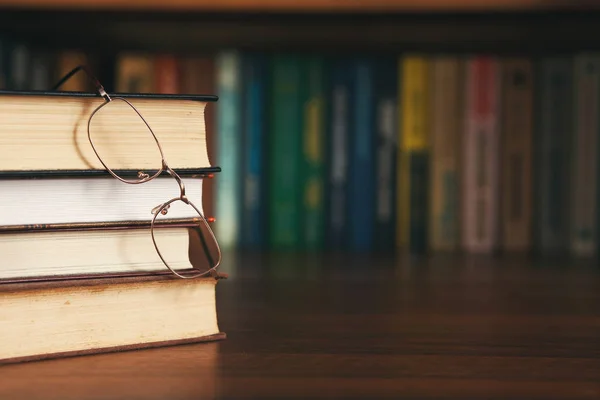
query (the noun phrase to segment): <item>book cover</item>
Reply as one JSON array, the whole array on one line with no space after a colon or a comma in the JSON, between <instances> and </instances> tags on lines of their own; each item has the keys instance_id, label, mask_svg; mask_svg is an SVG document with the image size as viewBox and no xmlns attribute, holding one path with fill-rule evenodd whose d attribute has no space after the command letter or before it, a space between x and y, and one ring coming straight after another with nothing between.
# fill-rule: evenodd
<instances>
[{"instance_id":1,"label":"book cover","mask_svg":"<svg viewBox=\"0 0 600 400\"><path fill-rule=\"evenodd\" d=\"M241 217L241 235L240 239L242 246L255 249L264 247L266 240L266 183L267 171L265 163L266 155L268 108L267 96L268 88L268 68L266 55L254 53L245 55L242 62L243 74L243 143L242 158L243 170L242 175L243 201Z\"/></svg>"},{"instance_id":2,"label":"book cover","mask_svg":"<svg viewBox=\"0 0 600 400\"><path fill-rule=\"evenodd\" d=\"M532 190L533 186L532 173L533 117L533 98L534 78L531 60L525 59L507 59L502 62L503 75L502 84L502 184L501 215L502 247L503 251L517 251L522 252L531 250L532 232Z\"/></svg>"},{"instance_id":3,"label":"book cover","mask_svg":"<svg viewBox=\"0 0 600 400\"><path fill-rule=\"evenodd\" d=\"M399 90L401 94L400 105L401 119L399 136L400 144L400 151L398 159L398 232L397 243L400 248L412 253L424 253L428 246L427 241L428 233L429 169L430 143L429 132L430 114L428 97L429 73L429 61L426 57L418 55L408 55L401 58L399 64L400 86Z\"/></svg>"},{"instance_id":4,"label":"book cover","mask_svg":"<svg viewBox=\"0 0 600 400\"><path fill-rule=\"evenodd\" d=\"M349 145L352 113L354 112L352 100L354 96L354 88L352 84L352 76L351 59L335 59L332 64L330 78L331 85L329 93L330 109L328 149L328 167L329 175L328 180L329 186L327 204L327 218L326 227L328 247L334 250L341 250L347 247L349 239L348 230L349 225L348 200L348 163Z\"/></svg>"},{"instance_id":5,"label":"book cover","mask_svg":"<svg viewBox=\"0 0 600 400\"><path fill-rule=\"evenodd\" d=\"M452 251L457 249L460 243L460 208L461 142L464 125L464 65L461 56L437 55L431 61L430 91L431 117L431 153L430 164L431 177L430 181L429 248L435 251Z\"/></svg>"},{"instance_id":6,"label":"book cover","mask_svg":"<svg viewBox=\"0 0 600 400\"><path fill-rule=\"evenodd\" d=\"M396 205L398 136L399 111L398 100L398 74L397 59L391 58L376 59L372 76L373 84L374 119L373 132L375 136L375 173L373 177L376 181L374 236L374 248L391 253L395 249L396 239Z\"/></svg>"},{"instance_id":7,"label":"book cover","mask_svg":"<svg viewBox=\"0 0 600 400\"><path fill-rule=\"evenodd\" d=\"M574 66L575 70L574 83L574 125L572 139L572 159L571 222L570 245L572 253L577 256L590 257L596 255L598 243L597 225L598 221L598 150L600 130L600 54L587 53L575 55Z\"/></svg>"},{"instance_id":8,"label":"book cover","mask_svg":"<svg viewBox=\"0 0 600 400\"><path fill-rule=\"evenodd\" d=\"M311 250L322 249L324 245L325 223L325 174L326 106L326 79L327 67L323 58L316 56L311 56L303 60L305 94L303 116L303 136L302 157L304 161L303 178L303 206L302 241L305 248Z\"/></svg>"},{"instance_id":9,"label":"book cover","mask_svg":"<svg viewBox=\"0 0 600 400\"><path fill-rule=\"evenodd\" d=\"M535 208L534 237L536 250L543 255L564 253L568 247L569 234L571 179L571 140L573 128L573 75L574 69L571 56L543 58L538 65L539 77L538 104L537 115L538 121L535 137L536 190L534 200Z\"/></svg>"},{"instance_id":10,"label":"book cover","mask_svg":"<svg viewBox=\"0 0 600 400\"><path fill-rule=\"evenodd\" d=\"M463 211L462 238L464 247L468 252L490 253L497 249L499 240L498 218L499 210L499 165L500 149L499 120L500 100L499 91L500 77L498 59L486 56L477 56L467 60L466 85L466 125L463 144L464 153L463 178L464 183L462 205Z\"/></svg>"},{"instance_id":11,"label":"book cover","mask_svg":"<svg viewBox=\"0 0 600 400\"><path fill-rule=\"evenodd\" d=\"M217 158L222 170L215 182L216 191L215 212L218 223L215 227L215 233L221 245L224 250L235 248L239 245L240 227L240 217L242 202L241 188L242 186L240 173L242 130L241 124L242 112L242 105L241 54L234 50L224 50L217 55L216 65L217 81L217 89L219 100L217 108L216 135Z\"/></svg>"},{"instance_id":12,"label":"book cover","mask_svg":"<svg viewBox=\"0 0 600 400\"><path fill-rule=\"evenodd\" d=\"M303 104L302 68L299 56L291 54L280 54L272 57L272 75L271 92L273 108L271 109L268 162L270 163L269 174L269 242L272 249L298 249L302 244L301 226L303 189L301 172L302 160Z\"/></svg>"},{"instance_id":13,"label":"book cover","mask_svg":"<svg viewBox=\"0 0 600 400\"><path fill-rule=\"evenodd\" d=\"M376 189L375 148L376 137L372 129L374 124L373 64L370 60L358 59L353 63L353 107L348 160L349 164L348 187L348 217L350 232L350 240L349 245L352 250L359 251L368 251L373 250Z\"/></svg>"}]
</instances>

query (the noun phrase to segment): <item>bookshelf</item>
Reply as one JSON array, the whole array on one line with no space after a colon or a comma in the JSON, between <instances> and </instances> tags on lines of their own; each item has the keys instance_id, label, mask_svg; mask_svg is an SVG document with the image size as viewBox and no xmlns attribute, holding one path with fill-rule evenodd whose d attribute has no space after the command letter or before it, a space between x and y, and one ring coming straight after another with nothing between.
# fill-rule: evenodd
<instances>
[{"instance_id":1,"label":"bookshelf","mask_svg":"<svg viewBox=\"0 0 600 400\"><path fill-rule=\"evenodd\" d=\"M535 60L548 55L570 55L581 52L600 50L600 8L592 1L529 1L506 0L480 1L471 0L457 1L432 0L424 1L288 1L261 0L253 1L231 0L220 2L174 0L169 2L149 1L106 1L36 0L18 1L0 1L0 33L25 40L36 48L49 50L78 49L97 54L106 63L100 73L109 81L114 78L114 66L119 53L133 51L151 54L173 54L177 56L214 55L233 48L244 54L297 54L333 57L398 57L412 52L431 56L444 54L465 57L480 54L502 57L528 57ZM264 116L268 120L274 112L271 108ZM216 107L226 107L220 101ZM109 82L107 88L114 89Z\"/></svg>"}]
</instances>

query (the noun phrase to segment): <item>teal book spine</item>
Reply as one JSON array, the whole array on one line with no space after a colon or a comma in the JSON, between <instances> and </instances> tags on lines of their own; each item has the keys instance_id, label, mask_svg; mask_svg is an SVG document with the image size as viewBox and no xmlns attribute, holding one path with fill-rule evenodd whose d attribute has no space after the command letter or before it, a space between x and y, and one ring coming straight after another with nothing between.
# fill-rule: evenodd
<instances>
[{"instance_id":1,"label":"teal book spine","mask_svg":"<svg viewBox=\"0 0 600 400\"><path fill-rule=\"evenodd\" d=\"M304 77L304 83L306 97L303 108L303 118L304 122L302 156L304 163L303 174L304 182L303 205L303 246L310 250L318 250L323 248L325 233L325 153L326 127L325 123L326 113L326 63L322 57L312 56L303 61L303 66L305 70Z\"/></svg>"},{"instance_id":2,"label":"teal book spine","mask_svg":"<svg viewBox=\"0 0 600 400\"><path fill-rule=\"evenodd\" d=\"M570 188L570 139L573 129L573 65L571 57L544 58L539 65L539 86L537 96L537 106L538 128L535 133L534 152L536 171L536 187L534 197L535 210L534 217L534 242L538 253L547 254L563 253L567 250L569 234Z\"/></svg>"},{"instance_id":3,"label":"teal book spine","mask_svg":"<svg viewBox=\"0 0 600 400\"><path fill-rule=\"evenodd\" d=\"M301 156L303 123L302 69L300 59L292 55L277 55L272 58L271 91L271 99L272 103L270 127L269 152L267 168L269 173L269 240L270 248L274 250L297 250L301 245L302 183L301 168L302 160Z\"/></svg>"},{"instance_id":4,"label":"teal book spine","mask_svg":"<svg viewBox=\"0 0 600 400\"><path fill-rule=\"evenodd\" d=\"M216 200L215 204L216 220L215 233L221 247L225 250L235 248L239 245L240 228L241 192L240 161L242 133L241 128L241 99L242 95L241 74L241 55L235 51L223 51L217 55L217 88L219 99L217 106L217 159L222 171L216 178Z\"/></svg>"}]
</instances>

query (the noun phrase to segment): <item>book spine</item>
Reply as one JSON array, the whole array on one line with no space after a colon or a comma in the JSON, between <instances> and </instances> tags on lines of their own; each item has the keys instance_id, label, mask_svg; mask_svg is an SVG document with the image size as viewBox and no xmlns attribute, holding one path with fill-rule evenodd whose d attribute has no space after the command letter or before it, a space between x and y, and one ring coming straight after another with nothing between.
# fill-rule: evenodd
<instances>
[{"instance_id":1,"label":"book spine","mask_svg":"<svg viewBox=\"0 0 600 400\"><path fill-rule=\"evenodd\" d=\"M354 107L352 129L350 134L348 187L349 215L350 244L351 249L359 251L372 251L373 239L375 196L375 169L374 136L372 131L374 110L373 87L373 67L371 63L359 60L353 65Z\"/></svg>"},{"instance_id":2,"label":"book spine","mask_svg":"<svg viewBox=\"0 0 600 400\"><path fill-rule=\"evenodd\" d=\"M180 67L178 58L176 56L169 54L161 54L154 57L154 75L156 92L164 94L175 94L179 93L180 87Z\"/></svg>"},{"instance_id":3,"label":"book spine","mask_svg":"<svg viewBox=\"0 0 600 400\"><path fill-rule=\"evenodd\" d=\"M307 90L304 105L303 158L305 166L303 197L304 218L303 231L304 246L309 249L320 249L324 247L325 215L325 167L324 169L326 97L325 86L326 67L323 59L315 57L305 61L306 72L304 76Z\"/></svg>"},{"instance_id":4,"label":"book spine","mask_svg":"<svg viewBox=\"0 0 600 400\"><path fill-rule=\"evenodd\" d=\"M428 61L425 57L417 56L407 56L401 59L400 67L401 81L401 98L400 105L402 117L400 136L399 177L398 185L399 189L398 202L399 211L398 216L398 246L412 253L422 253L427 250L428 200L429 170L428 166L429 152L429 146L428 121L429 117L428 100L428 78L429 72Z\"/></svg>"},{"instance_id":5,"label":"book spine","mask_svg":"<svg viewBox=\"0 0 600 400\"><path fill-rule=\"evenodd\" d=\"M349 61L339 61L334 64L331 76L331 141L329 147L329 169L330 173L329 180L330 191L328 200L327 241L330 248L337 250L344 248L347 244L348 215L347 198L348 164L348 155L350 120L353 111L351 101L353 97L352 76Z\"/></svg>"},{"instance_id":6,"label":"book spine","mask_svg":"<svg viewBox=\"0 0 600 400\"><path fill-rule=\"evenodd\" d=\"M54 83L53 80L53 74L52 65L54 60L51 53L44 50L37 50L32 52L31 63L31 70L30 85L32 90L49 90Z\"/></svg>"},{"instance_id":7,"label":"book spine","mask_svg":"<svg viewBox=\"0 0 600 400\"><path fill-rule=\"evenodd\" d=\"M215 208L217 224L215 232L221 246L225 250L235 248L238 244L241 201L240 156L241 127L240 123L241 115L241 62L239 53L233 50L225 50L217 55L217 89L220 101L217 110L217 157L222 170L218 177L216 184L216 197Z\"/></svg>"},{"instance_id":8,"label":"book spine","mask_svg":"<svg viewBox=\"0 0 600 400\"><path fill-rule=\"evenodd\" d=\"M8 87L12 90L31 90L30 81L30 75L31 49L24 43L15 40L10 47L8 60L10 64L9 69L10 69Z\"/></svg>"},{"instance_id":9,"label":"book spine","mask_svg":"<svg viewBox=\"0 0 600 400\"><path fill-rule=\"evenodd\" d=\"M502 248L506 251L527 251L531 249L532 229L532 153L533 131L533 73L531 61L524 59L510 59L503 62L503 74L502 85L503 89L502 158L502 182L503 192L501 213L502 229Z\"/></svg>"},{"instance_id":10,"label":"book spine","mask_svg":"<svg viewBox=\"0 0 600 400\"><path fill-rule=\"evenodd\" d=\"M118 56L117 62L116 91L123 93L152 93L156 91L154 72L154 61L152 55L141 53L123 53Z\"/></svg>"},{"instance_id":11,"label":"book spine","mask_svg":"<svg viewBox=\"0 0 600 400\"><path fill-rule=\"evenodd\" d=\"M271 249L297 249L301 243L301 228L300 224L302 191L300 171L302 150L303 113L302 100L302 72L301 64L295 55L278 55L273 58L272 63L273 70L272 77L272 98L274 106L272 110L270 133L270 153L268 157L271 165L278 166L270 169L269 184L269 239Z\"/></svg>"},{"instance_id":12,"label":"book spine","mask_svg":"<svg viewBox=\"0 0 600 400\"><path fill-rule=\"evenodd\" d=\"M597 245L597 219L598 159L598 136L600 132L600 100L600 54L583 54L575 57L575 80L574 89L575 121L572 150L572 179L571 222L570 247L574 256L589 257L596 255Z\"/></svg>"},{"instance_id":13,"label":"book spine","mask_svg":"<svg viewBox=\"0 0 600 400\"><path fill-rule=\"evenodd\" d=\"M429 234L430 248L435 251L451 251L457 249L460 236L460 208L459 204L460 180L460 145L462 129L464 125L464 116L463 80L464 74L462 62L458 57L439 56L432 59L431 70L430 102L431 106L431 158L430 205Z\"/></svg>"},{"instance_id":14,"label":"book spine","mask_svg":"<svg viewBox=\"0 0 600 400\"><path fill-rule=\"evenodd\" d=\"M499 139L498 122L499 116L498 87L499 77L497 60L490 57L480 56L469 60L467 66L467 94L466 125L464 145L465 154L464 159L463 227L463 244L465 249L470 252L490 253L495 249L498 243L499 150Z\"/></svg>"},{"instance_id":15,"label":"book spine","mask_svg":"<svg viewBox=\"0 0 600 400\"><path fill-rule=\"evenodd\" d=\"M398 132L398 80L397 63L395 59L391 58L378 61L373 72L374 91L373 100L375 105L374 132L376 136L376 153L375 157L376 167L375 175L376 182L375 226L374 231L375 241L374 245L377 250L391 251L395 248L396 236L396 187L397 171L396 166L397 160Z\"/></svg>"},{"instance_id":16,"label":"book spine","mask_svg":"<svg viewBox=\"0 0 600 400\"><path fill-rule=\"evenodd\" d=\"M536 178L537 186L535 201L537 212L534 237L538 251L543 254L556 254L566 251L569 231L570 161L570 139L573 126L573 65L569 56L559 58L546 58L541 61L539 101L539 128L535 146L539 155L536 160L538 173Z\"/></svg>"},{"instance_id":17,"label":"book spine","mask_svg":"<svg viewBox=\"0 0 600 400\"><path fill-rule=\"evenodd\" d=\"M243 122L244 137L243 160L243 211L241 217L241 241L243 246L251 248L260 248L264 245L265 237L265 169L263 163L265 157L264 150L264 145L266 138L266 126L265 122L266 98L265 94L266 82L266 69L265 60L262 55L255 54L244 57L243 64L244 106L243 111L244 115Z\"/></svg>"}]
</instances>

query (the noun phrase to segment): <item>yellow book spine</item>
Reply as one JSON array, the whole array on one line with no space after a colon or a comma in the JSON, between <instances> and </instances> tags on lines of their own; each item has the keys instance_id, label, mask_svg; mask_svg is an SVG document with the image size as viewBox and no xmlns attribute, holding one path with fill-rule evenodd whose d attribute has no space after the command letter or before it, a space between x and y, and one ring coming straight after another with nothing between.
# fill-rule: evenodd
<instances>
[{"instance_id":1,"label":"yellow book spine","mask_svg":"<svg viewBox=\"0 0 600 400\"><path fill-rule=\"evenodd\" d=\"M413 152L427 151L429 145L428 124L428 78L429 74L428 60L421 56L407 56L399 59L399 90L400 96L399 109L401 121L399 135L400 146L398 160L398 212L397 243L399 247L404 248L408 247L410 243L410 212L411 208L410 199L411 184L410 179L410 157Z\"/></svg>"}]
</instances>

